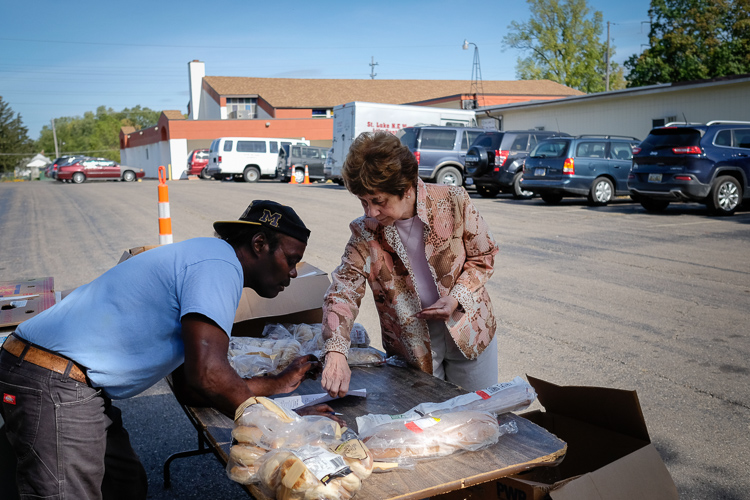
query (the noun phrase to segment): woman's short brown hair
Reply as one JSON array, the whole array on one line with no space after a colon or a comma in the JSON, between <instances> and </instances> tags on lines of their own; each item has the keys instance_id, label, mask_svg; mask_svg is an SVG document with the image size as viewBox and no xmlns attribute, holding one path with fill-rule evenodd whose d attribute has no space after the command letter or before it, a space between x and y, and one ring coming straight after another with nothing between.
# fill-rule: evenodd
<instances>
[{"instance_id":1,"label":"woman's short brown hair","mask_svg":"<svg viewBox=\"0 0 750 500\"><path fill-rule=\"evenodd\" d=\"M356 196L371 195L377 191L395 195L402 197L409 187L416 186L418 177L418 164L414 156L407 146L403 145L399 139L391 133L383 131L361 133L353 142L350 148L342 170L342 175L347 189Z\"/></svg>"}]
</instances>

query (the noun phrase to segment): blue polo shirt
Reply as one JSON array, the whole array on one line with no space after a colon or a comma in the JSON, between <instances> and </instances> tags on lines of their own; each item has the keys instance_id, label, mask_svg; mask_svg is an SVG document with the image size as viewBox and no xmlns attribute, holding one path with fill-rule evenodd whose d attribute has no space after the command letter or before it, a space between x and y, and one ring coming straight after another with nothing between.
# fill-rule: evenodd
<instances>
[{"instance_id":1,"label":"blue polo shirt","mask_svg":"<svg viewBox=\"0 0 750 500\"><path fill-rule=\"evenodd\" d=\"M234 250L228 243L216 238L196 238L151 249L120 263L90 283L77 288L61 302L19 325L15 334L28 341L68 357L85 367L93 386L102 388L105 394L114 400L134 396L153 385L184 362L184 346L180 320L187 313L199 313L211 319L230 335L243 287L243 270Z\"/></svg>"}]
</instances>

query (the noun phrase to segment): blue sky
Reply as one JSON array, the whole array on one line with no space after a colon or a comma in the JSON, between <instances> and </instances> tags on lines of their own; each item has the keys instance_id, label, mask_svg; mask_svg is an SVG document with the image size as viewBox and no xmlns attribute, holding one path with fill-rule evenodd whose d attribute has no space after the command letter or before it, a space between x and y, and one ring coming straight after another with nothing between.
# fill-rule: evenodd
<instances>
[{"instance_id":1,"label":"blue sky","mask_svg":"<svg viewBox=\"0 0 750 500\"><path fill-rule=\"evenodd\" d=\"M514 80L518 51L506 48L502 42L511 21L525 22L529 17L528 5L522 0L471 1L415 0L369 2L322 0L315 2L272 1L268 2L219 0L209 1L133 1L127 2L38 0L26 2L3 2L0 12L4 27L0 33L0 96L21 116L33 140L54 117L79 116L102 105L118 110L139 105L157 110L174 109L186 112L188 97L187 63L195 58L206 63L207 76L369 79L374 56L376 79L472 79L473 45L468 51L461 48L464 38L478 45L483 80ZM603 20L611 22L611 38L616 51L613 61L621 63L647 42L649 1L614 2L603 0L589 0L589 6L603 13Z\"/></svg>"}]
</instances>

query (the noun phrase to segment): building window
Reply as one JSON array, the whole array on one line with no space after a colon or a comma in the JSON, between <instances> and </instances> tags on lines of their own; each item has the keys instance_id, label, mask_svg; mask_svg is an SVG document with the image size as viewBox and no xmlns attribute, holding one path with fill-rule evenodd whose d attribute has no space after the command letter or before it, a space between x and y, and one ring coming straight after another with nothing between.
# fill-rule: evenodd
<instances>
[{"instance_id":1,"label":"building window","mask_svg":"<svg viewBox=\"0 0 750 500\"><path fill-rule=\"evenodd\" d=\"M662 117L662 119L652 119L652 128L661 127L662 127L665 125L665 121Z\"/></svg>"},{"instance_id":2,"label":"building window","mask_svg":"<svg viewBox=\"0 0 750 500\"><path fill-rule=\"evenodd\" d=\"M257 119L257 98L227 98L226 101L227 116L231 119Z\"/></svg>"},{"instance_id":3,"label":"building window","mask_svg":"<svg viewBox=\"0 0 750 500\"><path fill-rule=\"evenodd\" d=\"M332 117L332 111L329 109L312 109L312 117L315 118L328 118Z\"/></svg>"}]
</instances>

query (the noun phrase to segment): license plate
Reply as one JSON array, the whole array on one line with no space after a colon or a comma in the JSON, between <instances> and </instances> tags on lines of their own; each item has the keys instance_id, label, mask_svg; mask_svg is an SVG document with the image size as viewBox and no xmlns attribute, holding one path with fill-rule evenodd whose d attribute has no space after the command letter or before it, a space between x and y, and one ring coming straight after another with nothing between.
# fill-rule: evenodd
<instances>
[{"instance_id":1,"label":"license plate","mask_svg":"<svg viewBox=\"0 0 750 500\"><path fill-rule=\"evenodd\" d=\"M546 174L546 168L540 167L536 168L535 167L534 174L536 176L545 176Z\"/></svg>"},{"instance_id":2,"label":"license plate","mask_svg":"<svg viewBox=\"0 0 750 500\"><path fill-rule=\"evenodd\" d=\"M660 183L662 180L662 174L658 173L650 173L648 177L648 182L655 183Z\"/></svg>"}]
</instances>

